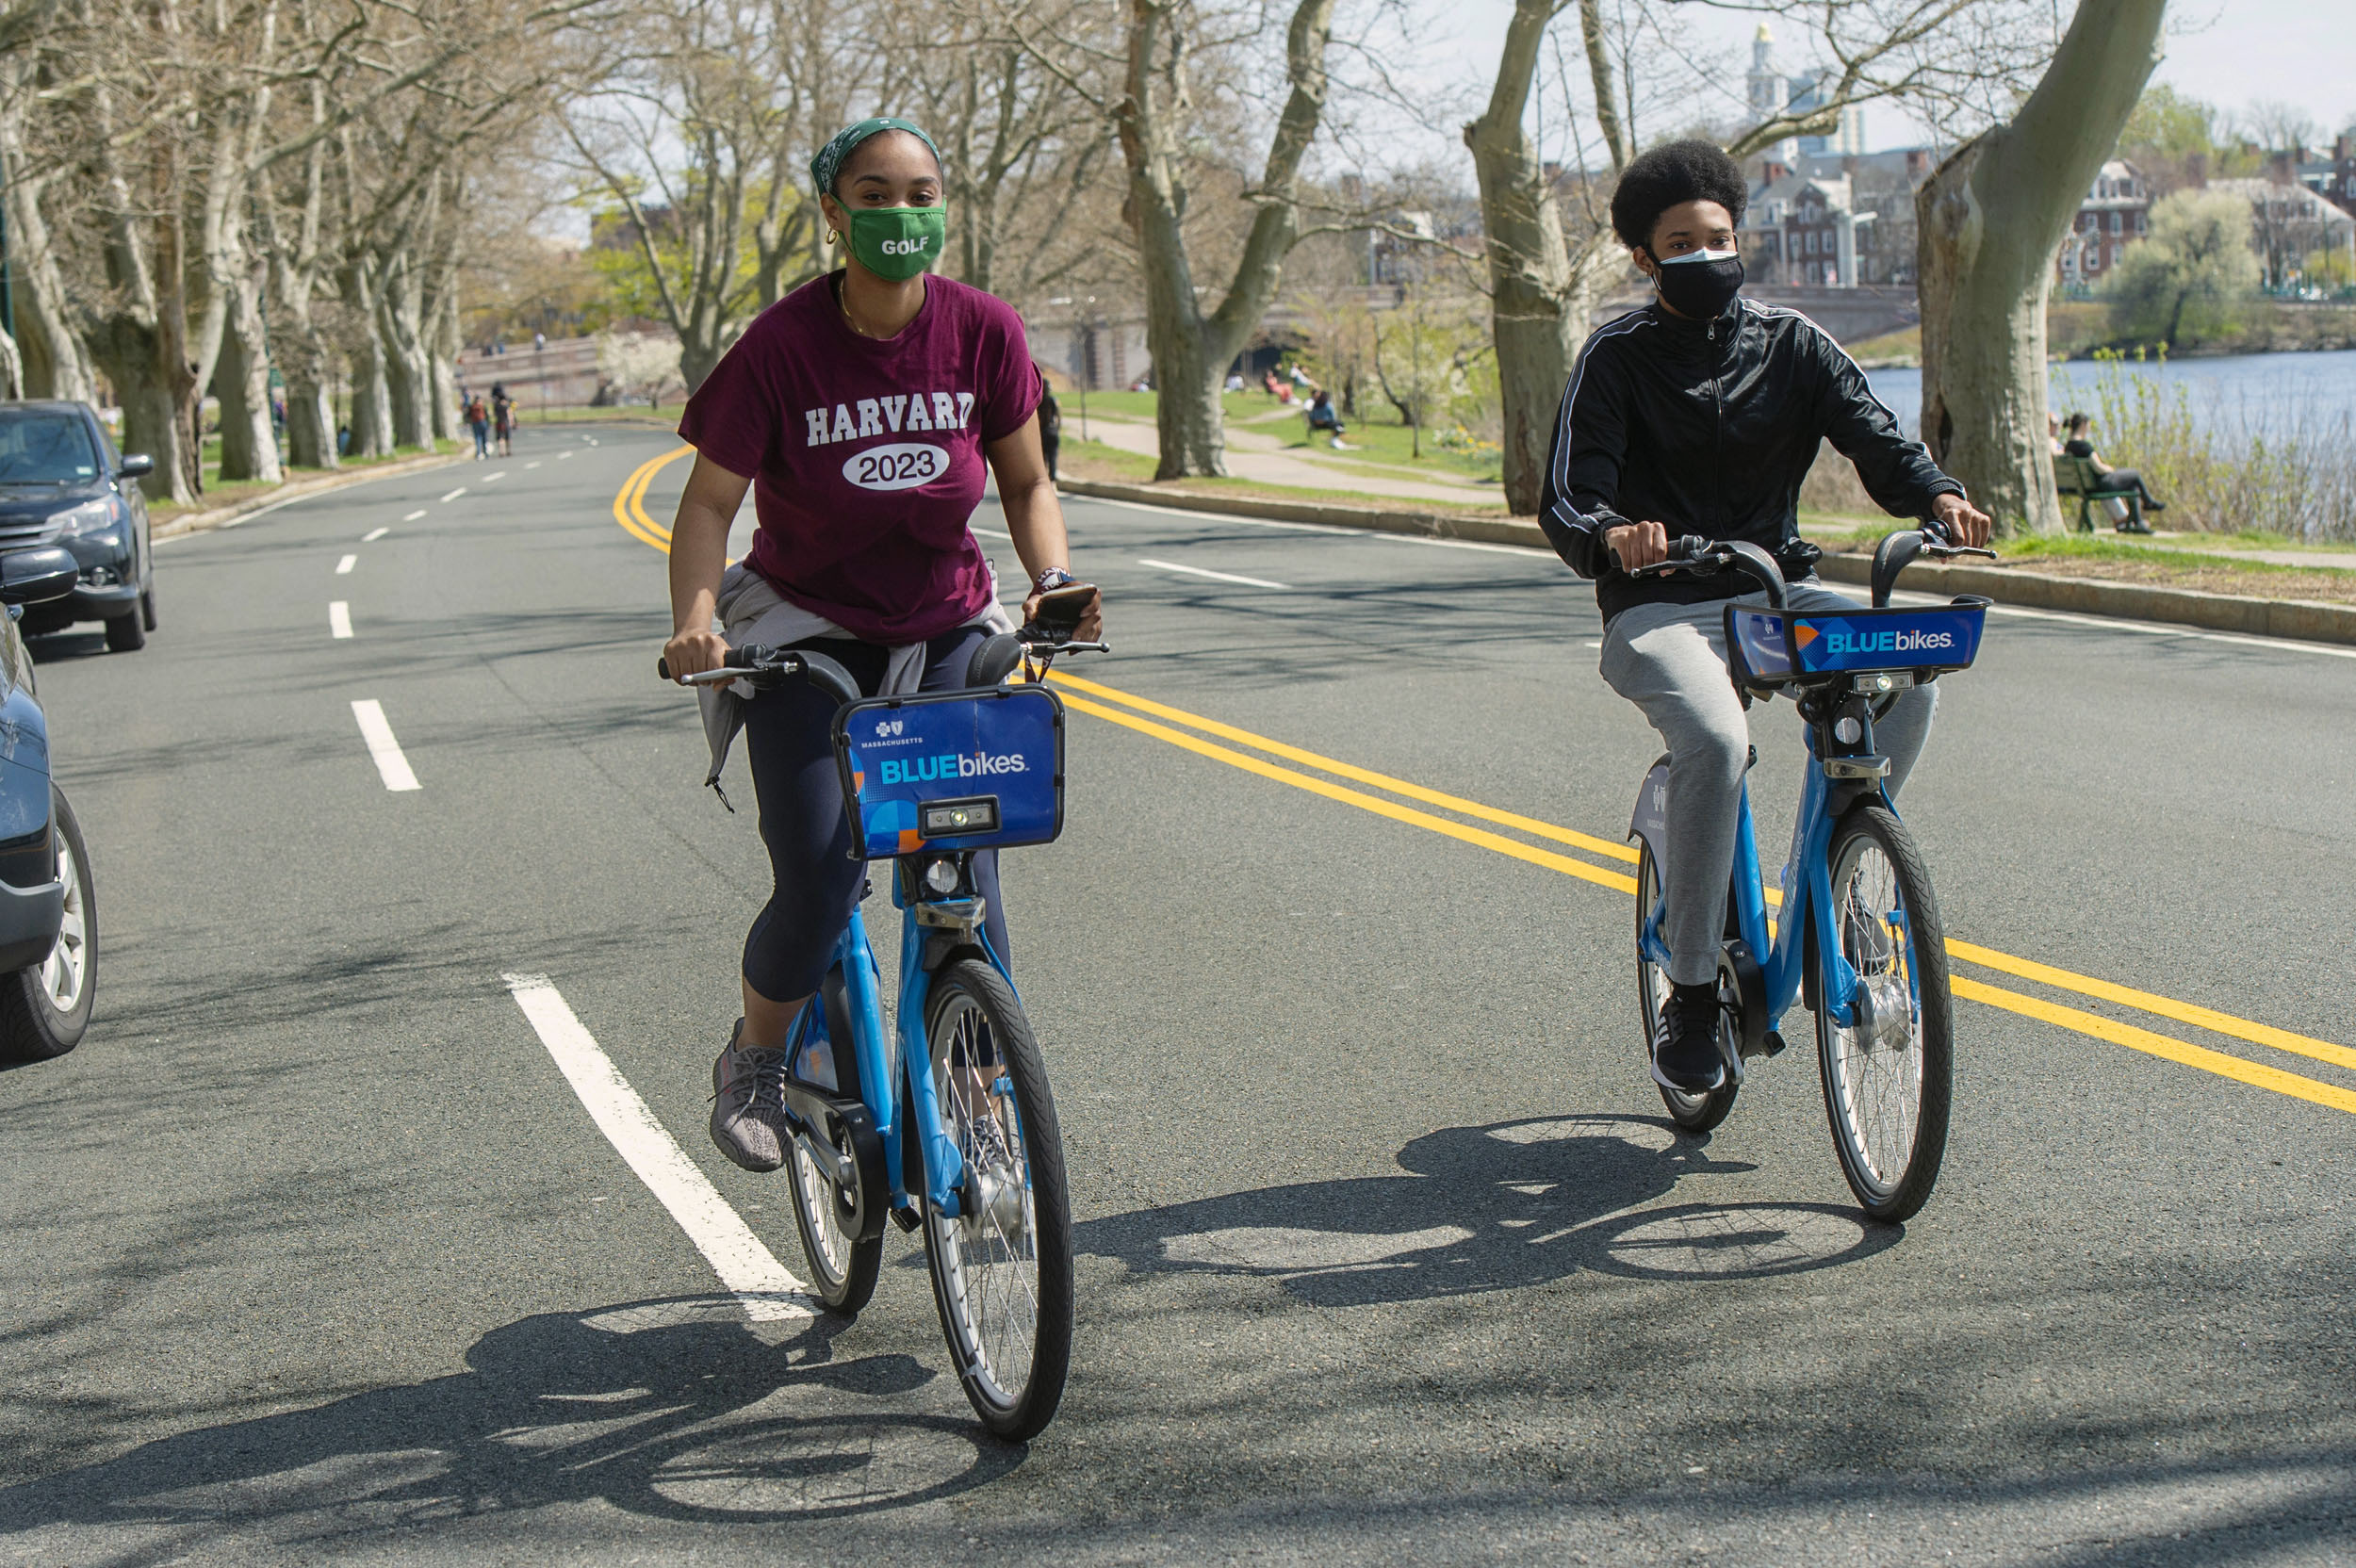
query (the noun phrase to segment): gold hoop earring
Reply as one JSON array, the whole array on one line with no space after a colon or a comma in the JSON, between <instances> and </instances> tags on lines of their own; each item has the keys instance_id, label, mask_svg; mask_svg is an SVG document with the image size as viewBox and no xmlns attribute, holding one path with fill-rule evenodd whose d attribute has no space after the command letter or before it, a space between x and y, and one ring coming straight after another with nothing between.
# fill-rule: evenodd
<instances>
[{"instance_id":1,"label":"gold hoop earring","mask_svg":"<svg viewBox=\"0 0 2356 1568\"><path fill-rule=\"evenodd\" d=\"M828 227L824 243L828 248L832 248L837 244L839 237L838 231Z\"/></svg>"}]
</instances>

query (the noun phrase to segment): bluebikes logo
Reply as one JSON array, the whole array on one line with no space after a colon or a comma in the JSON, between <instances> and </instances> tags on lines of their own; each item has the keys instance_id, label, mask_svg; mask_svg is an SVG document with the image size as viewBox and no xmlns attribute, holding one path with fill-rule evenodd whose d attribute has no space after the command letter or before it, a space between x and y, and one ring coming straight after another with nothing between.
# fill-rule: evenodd
<instances>
[{"instance_id":1,"label":"bluebikes logo","mask_svg":"<svg viewBox=\"0 0 2356 1568\"><path fill-rule=\"evenodd\" d=\"M978 752L969 755L945 754L901 760L883 760L879 766L879 782L886 785L958 780L1028 772L1027 759L1020 753L994 754Z\"/></svg>"},{"instance_id":2,"label":"bluebikes logo","mask_svg":"<svg viewBox=\"0 0 2356 1568\"><path fill-rule=\"evenodd\" d=\"M1790 643L1803 668L1817 671L1962 667L1972 662L1980 631L1979 613L1941 610L1893 614L1889 612L1816 616L1792 621Z\"/></svg>"}]
</instances>

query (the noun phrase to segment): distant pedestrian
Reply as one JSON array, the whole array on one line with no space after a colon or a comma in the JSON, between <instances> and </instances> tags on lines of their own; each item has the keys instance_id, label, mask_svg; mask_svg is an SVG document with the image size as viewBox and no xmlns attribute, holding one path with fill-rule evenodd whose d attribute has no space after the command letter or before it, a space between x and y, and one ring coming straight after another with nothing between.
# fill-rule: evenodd
<instances>
[{"instance_id":1,"label":"distant pedestrian","mask_svg":"<svg viewBox=\"0 0 2356 1568\"><path fill-rule=\"evenodd\" d=\"M535 331L533 337L534 354L544 352L546 345L546 337L543 332Z\"/></svg>"},{"instance_id":2,"label":"distant pedestrian","mask_svg":"<svg viewBox=\"0 0 2356 1568\"><path fill-rule=\"evenodd\" d=\"M1312 435L1321 431L1330 433L1333 449L1348 449L1342 438L1347 428L1332 403L1330 395L1324 388L1317 388L1306 416L1308 430Z\"/></svg>"},{"instance_id":3,"label":"distant pedestrian","mask_svg":"<svg viewBox=\"0 0 2356 1568\"><path fill-rule=\"evenodd\" d=\"M499 456L512 456L512 440L515 420L515 403L500 382L492 386L490 406L492 420Z\"/></svg>"},{"instance_id":4,"label":"distant pedestrian","mask_svg":"<svg viewBox=\"0 0 2356 1568\"><path fill-rule=\"evenodd\" d=\"M466 420L472 433L475 445L474 456L476 460L487 459L490 427L490 416L483 397L478 394L468 401L466 411Z\"/></svg>"},{"instance_id":5,"label":"distant pedestrian","mask_svg":"<svg viewBox=\"0 0 2356 1568\"><path fill-rule=\"evenodd\" d=\"M2083 412L2072 412L2068 420L2069 438L2062 447L2068 456L2089 460L2108 491L2135 492L2144 511L2164 511L2166 503L2153 497L2137 470L2113 467L2090 443L2090 416ZM2131 513L2123 518L2114 512L2118 532L2148 532L2151 531Z\"/></svg>"},{"instance_id":6,"label":"distant pedestrian","mask_svg":"<svg viewBox=\"0 0 2356 1568\"><path fill-rule=\"evenodd\" d=\"M1043 453L1050 481L1057 479L1057 465L1060 436L1060 407L1052 391L1052 384L1042 373L1041 380L1041 400L1037 411Z\"/></svg>"}]
</instances>

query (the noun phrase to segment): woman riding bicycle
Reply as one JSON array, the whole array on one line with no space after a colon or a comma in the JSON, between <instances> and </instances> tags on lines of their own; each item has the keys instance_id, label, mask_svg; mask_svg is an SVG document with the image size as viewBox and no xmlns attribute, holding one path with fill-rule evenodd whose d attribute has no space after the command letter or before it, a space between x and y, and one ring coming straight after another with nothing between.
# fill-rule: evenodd
<instances>
[{"instance_id":1,"label":"woman riding bicycle","mask_svg":"<svg viewBox=\"0 0 2356 1568\"><path fill-rule=\"evenodd\" d=\"M1709 1093L1724 1083L1716 979L1748 738L1742 700L1727 678L1723 601L1745 591L1735 575L1628 575L1665 561L1673 534L1754 542L1780 562L1795 611L1856 607L1814 579L1815 547L1798 537L1795 505L1802 482L1824 439L1854 463L1871 496L1893 515L1937 517L1956 544L1983 545L1991 525L1873 395L1861 371L1825 333L1796 312L1743 301L1737 235L1748 191L1739 165L1712 143L1689 139L1652 149L1628 165L1612 201L1612 227L1659 292L1655 302L1602 326L1586 342L1565 393L1545 480L1540 522L1560 555L1595 586L1606 627L1600 673L1659 729L1669 751L1662 926L1672 989L1652 1051L1655 1080L1684 1094ZM1910 689L1874 730L1891 762L1888 787L1894 797L1918 756L1931 724L1935 688Z\"/></svg>"},{"instance_id":2,"label":"woman riding bicycle","mask_svg":"<svg viewBox=\"0 0 2356 1568\"><path fill-rule=\"evenodd\" d=\"M1016 311L987 293L926 272L941 254L945 216L941 163L930 137L908 121L878 117L840 131L810 164L830 244L844 245L845 266L791 293L759 317L688 401L679 433L698 450L674 522L669 574L674 629L663 654L674 678L723 667L731 644L809 646L836 660L870 693L959 688L974 651L992 631L1010 629L990 564L967 526L992 472L1016 550L1032 580L1026 620L1043 593L1071 580L1064 520L1043 459L1037 413L1041 389ZM785 1153L779 1086L800 1016L861 895L865 867L855 859L829 735L835 700L803 682L743 699L710 694L714 780L741 714L775 888L744 943L743 1016L714 1067L713 1140L731 1161L752 1171L777 1170ZM993 945L1008 951L993 854L981 853L973 867ZM749 484L760 523L745 561L726 566L728 532ZM1098 636L1101 608L1091 599L1077 636Z\"/></svg>"}]
</instances>

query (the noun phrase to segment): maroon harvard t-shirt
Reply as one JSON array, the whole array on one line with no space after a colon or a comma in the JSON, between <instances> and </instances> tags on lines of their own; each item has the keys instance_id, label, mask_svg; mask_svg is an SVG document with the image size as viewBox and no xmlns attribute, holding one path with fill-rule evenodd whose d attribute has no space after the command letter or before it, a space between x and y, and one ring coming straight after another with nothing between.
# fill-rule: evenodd
<instances>
[{"instance_id":1,"label":"maroon harvard t-shirt","mask_svg":"<svg viewBox=\"0 0 2356 1568\"><path fill-rule=\"evenodd\" d=\"M984 446L1019 429L1035 411L1042 393L1020 318L1010 305L983 291L938 276L926 278L926 300L914 319L892 340L878 341L855 334L843 318L830 278L820 278L790 294L758 317L687 403L679 433L715 465L753 480L759 527L747 562L787 598L869 642L904 645L956 629L990 606L993 587L986 557L967 527L986 486Z\"/></svg>"}]
</instances>

